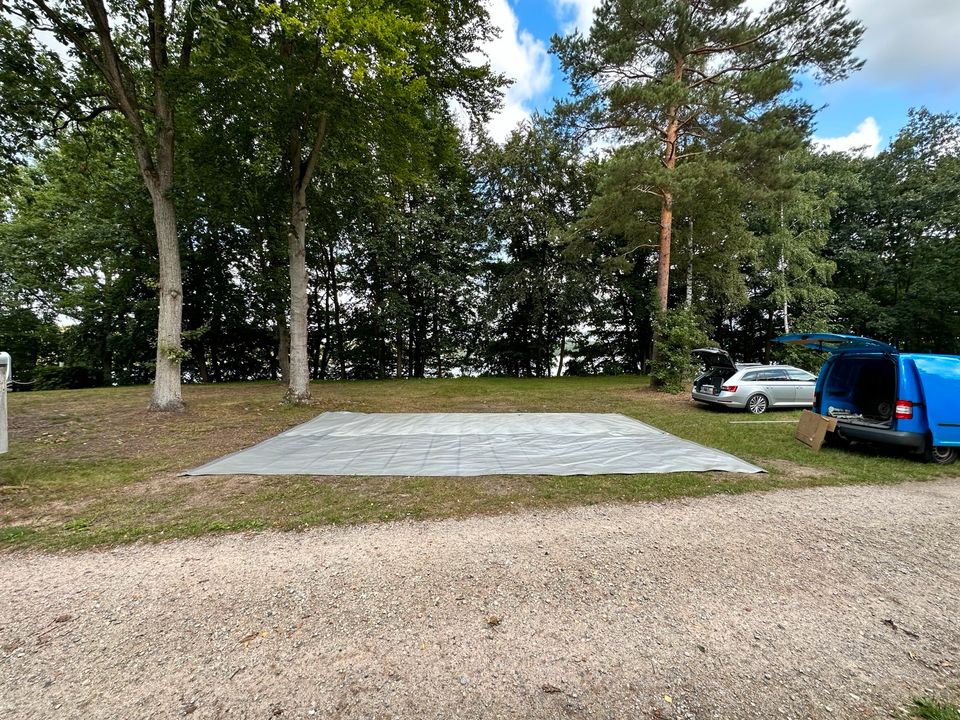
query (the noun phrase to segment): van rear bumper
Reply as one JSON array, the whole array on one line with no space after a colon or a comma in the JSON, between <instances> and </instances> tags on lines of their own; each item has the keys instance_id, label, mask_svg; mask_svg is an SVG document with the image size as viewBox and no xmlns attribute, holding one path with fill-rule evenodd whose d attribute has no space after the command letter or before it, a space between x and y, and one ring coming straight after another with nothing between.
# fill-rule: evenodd
<instances>
[{"instance_id":1,"label":"van rear bumper","mask_svg":"<svg viewBox=\"0 0 960 720\"><path fill-rule=\"evenodd\" d=\"M844 437L850 439L904 447L920 451L924 450L926 445L926 435L921 433L902 431L896 431L888 429L841 422L837 426L837 431Z\"/></svg>"}]
</instances>

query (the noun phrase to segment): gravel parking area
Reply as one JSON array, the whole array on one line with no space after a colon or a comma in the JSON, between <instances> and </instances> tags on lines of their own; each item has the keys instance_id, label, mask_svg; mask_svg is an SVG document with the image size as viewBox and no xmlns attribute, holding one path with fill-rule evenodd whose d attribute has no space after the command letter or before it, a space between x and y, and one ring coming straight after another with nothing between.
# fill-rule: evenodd
<instances>
[{"instance_id":1,"label":"gravel parking area","mask_svg":"<svg viewBox=\"0 0 960 720\"><path fill-rule=\"evenodd\" d=\"M918 694L960 700L960 479L893 486L854 486L426 522L231 536L59 555L15 553L0 558L0 716L15 718L535 718L882 718Z\"/></svg>"}]
</instances>

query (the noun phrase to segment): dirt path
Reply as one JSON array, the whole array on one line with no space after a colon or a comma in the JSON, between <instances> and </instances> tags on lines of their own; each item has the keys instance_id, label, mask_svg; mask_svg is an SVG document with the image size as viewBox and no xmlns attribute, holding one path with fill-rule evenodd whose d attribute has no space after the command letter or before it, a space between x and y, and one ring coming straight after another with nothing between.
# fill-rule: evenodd
<instances>
[{"instance_id":1,"label":"dirt path","mask_svg":"<svg viewBox=\"0 0 960 720\"><path fill-rule=\"evenodd\" d=\"M299 533L226 537L59 556L23 554L0 556L0 718L278 717L411 718L882 718L916 694L960 700L960 480L898 486L832 488L425 523L403 523Z\"/></svg>"}]
</instances>

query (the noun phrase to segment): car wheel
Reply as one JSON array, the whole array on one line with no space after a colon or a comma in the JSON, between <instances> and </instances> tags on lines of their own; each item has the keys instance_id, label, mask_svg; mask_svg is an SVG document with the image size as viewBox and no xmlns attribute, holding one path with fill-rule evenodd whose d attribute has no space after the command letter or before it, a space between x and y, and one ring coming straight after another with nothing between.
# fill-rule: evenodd
<instances>
[{"instance_id":1,"label":"car wheel","mask_svg":"<svg viewBox=\"0 0 960 720\"><path fill-rule=\"evenodd\" d=\"M927 460L938 465L946 465L953 464L960 456L960 449L953 447L933 446L931 445L927 447L926 456Z\"/></svg>"},{"instance_id":2,"label":"car wheel","mask_svg":"<svg viewBox=\"0 0 960 720\"><path fill-rule=\"evenodd\" d=\"M758 393L749 397L746 404L746 408L753 414L763 414L768 408L769 403L767 398L763 395Z\"/></svg>"}]
</instances>

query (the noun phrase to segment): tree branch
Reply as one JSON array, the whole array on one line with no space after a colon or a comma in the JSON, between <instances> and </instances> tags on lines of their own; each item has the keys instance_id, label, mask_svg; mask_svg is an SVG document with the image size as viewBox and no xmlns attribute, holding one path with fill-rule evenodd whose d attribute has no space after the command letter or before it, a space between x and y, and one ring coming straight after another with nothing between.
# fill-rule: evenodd
<instances>
[{"instance_id":1,"label":"tree branch","mask_svg":"<svg viewBox=\"0 0 960 720\"><path fill-rule=\"evenodd\" d=\"M184 31L184 37L179 60L179 68L184 71L189 67L195 35L197 27L194 10L195 10L195 0L191 0L188 4L185 10L186 20L186 25Z\"/></svg>"},{"instance_id":2,"label":"tree branch","mask_svg":"<svg viewBox=\"0 0 960 720\"><path fill-rule=\"evenodd\" d=\"M319 158L321 148L326 136L328 124L328 117L327 113L322 113L320 117L320 124L311 149L310 154L302 170L300 181L300 187L308 185L311 181Z\"/></svg>"}]
</instances>

